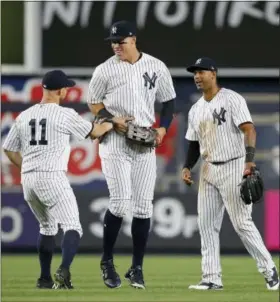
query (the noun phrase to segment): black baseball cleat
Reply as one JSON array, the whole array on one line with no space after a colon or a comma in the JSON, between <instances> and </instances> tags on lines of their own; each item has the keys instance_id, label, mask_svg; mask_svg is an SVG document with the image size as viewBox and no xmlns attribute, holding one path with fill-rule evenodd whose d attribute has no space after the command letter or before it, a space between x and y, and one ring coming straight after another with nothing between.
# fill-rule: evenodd
<instances>
[{"instance_id":1,"label":"black baseball cleat","mask_svg":"<svg viewBox=\"0 0 280 302\"><path fill-rule=\"evenodd\" d=\"M223 286L222 285L218 285L211 282L202 282L204 281L200 282L199 284L195 285L191 285L190 284L189 289L202 290L223 290Z\"/></svg>"},{"instance_id":2,"label":"black baseball cleat","mask_svg":"<svg viewBox=\"0 0 280 302\"><path fill-rule=\"evenodd\" d=\"M268 290L279 290L279 277L276 268L274 267L268 276L265 276L266 284Z\"/></svg>"},{"instance_id":3,"label":"black baseball cleat","mask_svg":"<svg viewBox=\"0 0 280 302\"><path fill-rule=\"evenodd\" d=\"M37 281L36 287L40 289L56 289L56 285L55 284L51 278L49 279L39 278Z\"/></svg>"},{"instance_id":4,"label":"black baseball cleat","mask_svg":"<svg viewBox=\"0 0 280 302\"><path fill-rule=\"evenodd\" d=\"M61 267L59 267L54 275L55 279L55 280L58 284L57 289L74 289L74 288L71 281L71 274L69 270L65 268Z\"/></svg>"},{"instance_id":5,"label":"black baseball cleat","mask_svg":"<svg viewBox=\"0 0 280 302\"><path fill-rule=\"evenodd\" d=\"M100 267L102 271L102 275L104 283L107 287L112 288L117 288L121 287L121 282L120 277L116 271L115 268L113 261L113 259L111 259L107 261L101 261Z\"/></svg>"},{"instance_id":6,"label":"black baseball cleat","mask_svg":"<svg viewBox=\"0 0 280 302\"><path fill-rule=\"evenodd\" d=\"M125 279L129 281L131 286L135 288L141 289L145 289L145 284L143 276L143 271L141 266L137 266L134 268L131 267L125 275Z\"/></svg>"}]
</instances>

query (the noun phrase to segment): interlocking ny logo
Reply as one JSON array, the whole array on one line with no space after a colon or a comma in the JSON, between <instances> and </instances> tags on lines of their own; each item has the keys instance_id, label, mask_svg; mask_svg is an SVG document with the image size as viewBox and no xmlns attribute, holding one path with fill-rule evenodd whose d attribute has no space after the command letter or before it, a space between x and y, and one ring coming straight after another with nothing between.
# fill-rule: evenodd
<instances>
[{"instance_id":1,"label":"interlocking ny logo","mask_svg":"<svg viewBox=\"0 0 280 302\"><path fill-rule=\"evenodd\" d=\"M216 109L214 110L213 115L213 120L214 118L213 122L215 125L215 120L219 121L218 122L218 125L220 125L223 123L221 122L226 122L225 115L226 111L222 106L219 113L219 115L216 110Z\"/></svg>"},{"instance_id":2,"label":"interlocking ny logo","mask_svg":"<svg viewBox=\"0 0 280 302\"><path fill-rule=\"evenodd\" d=\"M155 87L155 84L157 77L156 73L154 72L151 78L150 77L147 72L144 75L143 73L143 77L145 81L145 87L147 87L148 86L148 82L149 84L149 89L151 89Z\"/></svg>"},{"instance_id":3,"label":"interlocking ny logo","mask_svg":"<svg viewBox=\"0 0 280 302\"><path fill-rule=\"evenodd\" d=\"M117 27L114 26L111 30L112 35L113 34L116 34L117 30Z\"/></svg>"}]
</instances>

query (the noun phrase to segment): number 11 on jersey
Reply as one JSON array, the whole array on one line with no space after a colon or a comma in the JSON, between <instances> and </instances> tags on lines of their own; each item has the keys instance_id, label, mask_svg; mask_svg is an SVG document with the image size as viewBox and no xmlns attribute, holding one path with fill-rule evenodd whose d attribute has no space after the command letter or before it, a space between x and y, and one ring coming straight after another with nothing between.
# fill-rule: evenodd
<instances>
[{"instance_id":1,"label":"number 11 on jersey","mask_svg":"<svg viewBox=\"0 0 280 302\"><path fill-rule=\"evenodd\" d=\"M41 138L37 143L36 136L36 119L31 119L29 123L29 125L31 128L31 140L29 141L30 145L35 145L39 144L40 145L47 145L48 143L48 141L46 139L46 129L47 121L45 118L40 120L39 124L41 127Z\"/></svg>"}]
</instances>

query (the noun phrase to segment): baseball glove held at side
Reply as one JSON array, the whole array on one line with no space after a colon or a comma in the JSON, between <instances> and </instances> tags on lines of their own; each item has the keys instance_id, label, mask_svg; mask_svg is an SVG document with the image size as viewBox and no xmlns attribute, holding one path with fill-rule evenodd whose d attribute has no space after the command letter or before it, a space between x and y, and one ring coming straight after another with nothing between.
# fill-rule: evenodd
<instances>
[{"instance_id":1,"label":"baseball glove held at side","mask_svg":"<svg viewBox=\"0 0 280 302\"><path fill-rule=\"evenodd\" d=\"M263 184L263 180L258 169L252 167L251 174L247 176L244 176L242 181L240 185L240 191L241 197L244 202L244 203L248 205L252 203L254 204L260 201L263 195L264 186Z\"/></svg>"},{"instance_id":2,"label":"baseball glove held at side","mask_svg":"<svg viewBox=\"0 0 280 302\"><path fill-rule=\"evenodd\" d=\"M158 134L156 129L152 128L150 128L140 127L128 122L128 128L126 134L126 140L133 144L139 145L151 148L157 147L156 140Z\"/></svg>"}]
</instances>

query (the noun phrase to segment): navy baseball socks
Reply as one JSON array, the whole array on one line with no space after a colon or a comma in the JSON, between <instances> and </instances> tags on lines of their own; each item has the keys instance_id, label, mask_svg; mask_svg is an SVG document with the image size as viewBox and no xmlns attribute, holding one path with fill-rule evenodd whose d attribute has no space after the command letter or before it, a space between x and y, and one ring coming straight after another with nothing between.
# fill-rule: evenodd
<instances>
[{"instance_id":1,"label":"navy baseball socks","mask_svg":"<svg viewBox=\"0 0 280 302\"><path fill-rule=\"evenodd\" d=\"M132 226L131 228L133 244L133 253L132 266L125 275L125 277L130 283L132 287L141 289L145 289L145 285L144 280L142 267L143 265L143 260L148 239L149 235L150 225L150 218L146 219L142 219L134 217L132 221Z\"/></svg>"},{"instance_id":2,"label":"navy baseball socks","mask_svg":"<svg viewBox=\"0 0 280 302\"><path fill-rule=\"evenodd\" d=\"M70 266L77 252L80 240L80 236L78 232L74 230L69 230L64 234L61 246L62 248L62 262L60 266L57 270L55 274L54 274L56 282L60 285L59 286L58 288L63 289L72 289L74 288L72 284L71 279Z\"/></svg>"},{"instance_id":3,"label":"navy baseball socks","mask_svg":"<svg viewBox=\"0 0 280 302\"><path fill-rule=\"evenodd\" d=\"M62 242L62 260L61 267L62 267L69 270L71 264L77 252L80 240L80 236L78 232L74 230L70 230L66 232L65 233Z\"/></svg>"},{"instance_id":4,"label":"navy baseball socks","mask_svg":"<svg viewBox=\"0 0 280 302\"><path fill-rule=\"evenodd\" d=\"M41 274L40 278L45 279L47 279L46 280L51 278L51 265L52 257L54 252L55 244L55 237L53 236L48 236L40 234L39 235L37 245L41 270Z\"/></svg>"},{"instance_id":5,"label":"navy baseball socks","mask_svg":"<svg viewBox=\"0 0 280 302\"><path fill-rule=\"evenodd\" d=\"M142 266L143 264L143 260L147 243L149 234L150 226L150 218L146 219L142 219L134 217L132 221L131 231L132 235L133 247L133 252L132 267Z\"/></svg>"},{"instance_id":6,"label":"navy baseball socks","mask_svg":"<svg viewBox=\"0 0 280 302\"><path fill-rule=\"evenodd\" d=\"M108 210L107 210L104 217L103 238L103 250L102 261L107 261L113 259L113 249L120 229L122 224L123 218L118 217L114 215Z\"/></svg>"},{"instance_id":7,"label":"navy baseball socks","mask_svg":"<svg viewBox=\"0 0 280 302\"><path fill-rule=\"evenodd\" d=\"M52 257L54 252L55 244L55 238L54 236L50 236L39 234L37 245L41 270L41 274L39 279L37 281L37 288L49 288L49 289L53 288L54 283L51 277L51 265Z\"/></svg>"}]
</instances>

